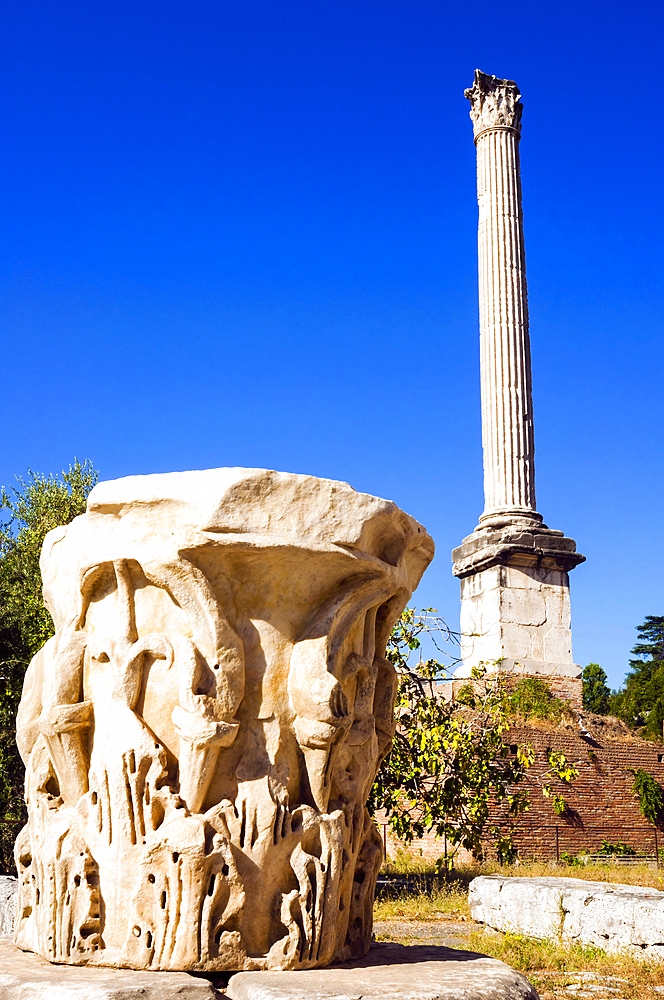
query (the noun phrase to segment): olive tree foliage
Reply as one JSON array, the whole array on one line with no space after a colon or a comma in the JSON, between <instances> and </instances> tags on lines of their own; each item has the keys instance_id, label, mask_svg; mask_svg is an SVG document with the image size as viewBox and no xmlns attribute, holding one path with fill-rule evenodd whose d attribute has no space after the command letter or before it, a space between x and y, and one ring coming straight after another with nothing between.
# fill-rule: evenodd
<instances>
[{"instance_id":1,"label":"olive tree foliage","mask_svg":"<svg viewBox=\"0 0 664 1000\"><path fill-rule=\"evenodd\" d=\"M448 675L449 669L436 659L423 660L420 654L414 664L412 655L420 653L423 635L450 634L432 608L418 612L407 607L393 631L386 655L396 668L399 680L396 708L397 729L393 747L380 768L371 792L369 807L385 809L391 829L406 845L430 831L443 839L445 853L438 863L450 867L458 847L464 847L481 860L489 842L502 861L514 857L510 826L515 819L529 809L529 787L538 786L541 794L552 799L555 812L565 810L564 796L554 795L551 781L554 777L567 784L579 774L574 765L568 762L564 754L553 751L548 756L548 768L535 779L528 772L534 762L533 748L526 744L513 748L503 742L515 714L506 675L476 668L469 684L460 693L460 701L447 703L437 692L437 683ZM508 823L495 821L503 815Z\"/></svg>"},{"instance_id":2,"label":"olive tree foliage","mask_svg":"<svg viewBox=\"0 0 664 1000\"><path fill-rule=\"evenodd\" d=\"M15 721L25 672L32 657L53 634L53 621L43 602L39 557L45 536L51 529L68 523L85 509L87 496L99 478L90 461L75 461L60 477L29 472L28 478L17 477L15 487L0 490L0 820L24 818L23 792L24 770L15 742Z\"/></svg>"}]
</instances>

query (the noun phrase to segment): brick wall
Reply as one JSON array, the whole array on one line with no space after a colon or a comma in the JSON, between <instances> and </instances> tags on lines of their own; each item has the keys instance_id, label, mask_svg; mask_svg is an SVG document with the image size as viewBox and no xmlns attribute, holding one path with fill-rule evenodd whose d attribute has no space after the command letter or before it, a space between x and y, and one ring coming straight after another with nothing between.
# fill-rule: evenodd
<instances>
[{"instance_id":1,"label":"brick wall","mask_svg":"<svg viewBox=\"0 0 664 1000\"><path fill-rule=\"evenodd\" d=\"M505 743L511 748L524 743L530 744L535 752L535 762L529 773L530 811L515 821L512 837L520 856L551 859L566 851L574 855L583 849L593 853L598 850L602 840L626 842L635 849L654 855L656 830L641 816L638 798L631 790L634 779L628 768L640 768L649 773L664 787L664 745L639 739L620 724L594 716L583 716L589 735L583 739L575 725L559 726L522 726L514 728L505 736ZM551 799L543 798L537 778L542 778L548 768L547 755L548 747L561 751L578 767L579 777L568 785L554 778L550 780L553 792L564 796L567 806L566 812L560 816L555 815ZM444 853L444 842L429 835L411 845L410 852L433 861ZM381 813L376 817L383 834L388 854L393 857L402 846L389 832L385 815ZM493 822L508 825L504 810L500 806L493 811ZM657 834L658 846L664 848L664 827Z\"/></svg>"},{"instance_id":2,"label":"brick wall","mask_svg":"<svg viewBox=\"0 0 664 1000\"><path fill-rule=\"evenodd\" d=\"M582 682L581 678L520 672L502 675L508 686L512 688L522 679L532 677L545 682L552 694L564 701L569 701L571 708L578 712L582 712ZM466 678L440 682L437 686L437 692L446 702L455 699L461 689L465 686L477 684L481 688L484 682L473 682ZM490 680L491 675L487 675Z\"/></svg>"}]
</instances>

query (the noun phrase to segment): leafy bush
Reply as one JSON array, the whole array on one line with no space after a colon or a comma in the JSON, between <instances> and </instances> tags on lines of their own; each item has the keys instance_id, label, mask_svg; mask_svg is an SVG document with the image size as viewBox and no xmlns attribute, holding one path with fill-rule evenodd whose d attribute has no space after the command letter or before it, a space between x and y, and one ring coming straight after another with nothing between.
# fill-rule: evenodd
<instances>
[{"instance_id":1,"label":"leafy bush","mask_svg":"<svg viewBox=\"0 0 664 1000\"><path fill-rule=\"evenodd\" d=\"M563 701L552 694L546 682L536 677L524 677L517 682L509 699L509 707L512 714L519 716L526 720L532 717L557 722L570 715L570 701Z\"/></svg>"},{"instance_id":2,"label":"leafy bush","mask_svg":"<svg viewBox=\"0 0 664 1000\"><path fill-rule=\"evenodd\" d=\"M654 824L658 822L664 807L664 795L658 782L647 772L641 769L628 769L635 777L631 791L638 795L641 812L645 819Z\"/></svg>"},{"instance_id":3,"label":"leafy bush","mask_svg":"<svg viewBox=\"0 0 664 1000\"><path fill-rule=\"evenodd\" d=\"M573 855L569 852L565 851L560 853L559 857L559 861L571 867L581 867L584 863L583 858L578 855Z\"/></svg>"},{"instance_id":4,"label":"leafy bush","mask_svg":"<svg viewBox=\"0 0 664 1000\"><path fill-rule=\"evenodd\" d=\"M616 856L633 856L637 853L634 849L624 842L618 842L613 844L603 839L598 852L599 854Z\"/></svg>"},{"instance_id":5,"label":"leafy bush","mask_svg":"<svg viewBox=\"0 0 664 1000\"><path fill-rule=\"evenodd\" d=\"M393 748L382 764L371 791L370 808L385 808L391 829L407 845L428 831L445 840L445 857L439 861L449 866L460 845L481 859L489 841L502 861L512 861L515 853L510 834L511 821L529 808L529 795L523 783L539 784L545 797L554 794L548 779L556 778L566 783L578 775L575 767L567 762L564 754L550 750L547 772L531 780L527 773L534 761L534 752L528 744L511 749L503 740L511 726L511 697L507 687L510 678L500 673L488 673L484 667L474 669L470 683L461 689L462 702L446 703L438 694L436 684L445 667L435 660L410 664L410 655L420 648L420 634L440 628L440 620L429 617L430 608L420 613L407 608L393 631L386 655L395 666L399 679L396 711L397 730ZM562 796L553 796L554 809L559 798L564 803ZM501 812L500 824L493 820Z\"/></svg>"}]
</instances>

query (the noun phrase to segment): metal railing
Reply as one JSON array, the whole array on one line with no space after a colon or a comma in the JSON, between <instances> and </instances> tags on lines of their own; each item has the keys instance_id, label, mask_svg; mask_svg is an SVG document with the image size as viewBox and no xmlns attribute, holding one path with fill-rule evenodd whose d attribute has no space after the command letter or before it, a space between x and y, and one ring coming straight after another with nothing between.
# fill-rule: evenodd
<instances>
[{"instance_id":1,"label":"metal railing","mask_svg":"<svg viewBox=\"0 0 664 1000\"><path fill-rule=\"evenodd\" d=\"M519 840L528 836L535 837L540 841L540 851L527 856L535 858L545 853L559 862L563 854L572 852L589 860L610 860L629 865L647 861L654 861L658 868L664 866L664 831L648 824L607 824L588 826L577 826L544 824L540 826L530 825L505 826L505 833L511 832L514 837L515 846L519 851ZM624 844L632 849L633 854L598 850L602 838L609 843L615 839L617 845ZM388 824L380 823L382 837L386 853L388 844ZM636 845L649 841L652 851ZM447 845L441 837L441 847L447 854ZM550 834L549 849L545 849L545 842ZM580 846L583 838L592 843Z\"/></svg>"},{"instance_id":2,"label":"metal railing","mask_svg":"<svg viewBox=\"0 0 664 1000\"><path fill-rule=\"evenodd\" d=\"M594 859L603 857L618 860L622 863L636 863L640 858L644 860L654 860L660 868L660 844L662 840L661 832L655 827L645 827L641 825L611 824L609 825L575 827L555 825L554 829L556 862L560 860L561 852L567 845L561 844L561 840L567 839L567 835L576 835L577 838L594 834L611 834L619 838L615 846L619 844L626 844L635 854L603 851L595 853L588 851L587 856ZM633 846L627 842L631 840L642 841L649 839L654 849L653 855L639 847Z\"/></svg>"}]
</instances>

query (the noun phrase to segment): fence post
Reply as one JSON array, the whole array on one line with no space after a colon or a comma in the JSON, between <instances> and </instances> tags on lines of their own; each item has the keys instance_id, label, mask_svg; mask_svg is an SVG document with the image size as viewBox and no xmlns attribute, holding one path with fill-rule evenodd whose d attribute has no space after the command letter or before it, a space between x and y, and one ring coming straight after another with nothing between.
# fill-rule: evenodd
<instances>
[{"instance_id":1,"label":"fence post","mask_svg":"<svg viewBox=\"0 0 664 1000\"><path fill-rule=\"evenodd\" d=\"M658 844L657 829L655 826L654 830L655 846L655 851L656 867L659 868L660 866L659 854L658 849Z\"/></svg>"},{"instance_id":2,"label":"fence post","mask_svg":"<svg viewBox=\"0 0 664 1000\"><path fill-rule=\"evenodd\" d=\"M556 861L558 864L559 860L559 828L556 824L555 830L556 838Z\"/></svg>"}]
</instances>

